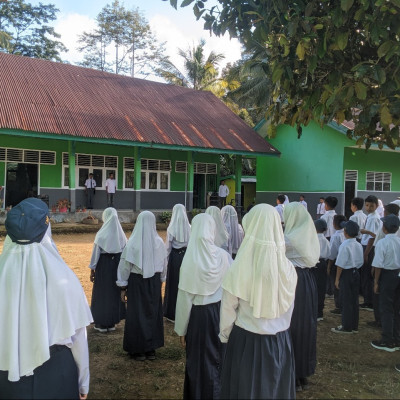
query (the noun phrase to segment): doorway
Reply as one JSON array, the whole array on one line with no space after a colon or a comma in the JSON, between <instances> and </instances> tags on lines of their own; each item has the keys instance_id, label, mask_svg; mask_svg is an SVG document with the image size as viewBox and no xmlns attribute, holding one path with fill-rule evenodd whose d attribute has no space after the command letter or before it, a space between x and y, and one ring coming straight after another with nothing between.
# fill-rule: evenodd
<instances>
[{"instance_id":1,"label":"doorway","mask_svg":"<svg viewBox=\"0 0 400 400\"><path fill-rule=\"evenodd\" d=\"M6 207L13 206L13 207L23 200L29 197L37 197L38 193L38 164L12 163L7 163L6 184L5 203Z\"/></svg>"},{"instance_id":2,"label":"doorway","mask_svg":"<svg viewBox=\"0 0 400 400\"><path fill-rule=\"evenodd\" d=\"M193 208L198 209L205 209L206 207L206 178L205 180L206 175L202 174L194 174L193 198Z\"/></svg>"},{"instance_id":3,"label":"doorway","mask_svg":"<svg viewBox=\"0 0 400 400\"><path fill-rule=\"evenodd\" d=\"M355 196L356 198L356 191L358 175L358 171L354 171L346 170L345 173L345 207L344 212L347 219L353 214L351 210L351 201Z\"/></svg>"}]
</instances>

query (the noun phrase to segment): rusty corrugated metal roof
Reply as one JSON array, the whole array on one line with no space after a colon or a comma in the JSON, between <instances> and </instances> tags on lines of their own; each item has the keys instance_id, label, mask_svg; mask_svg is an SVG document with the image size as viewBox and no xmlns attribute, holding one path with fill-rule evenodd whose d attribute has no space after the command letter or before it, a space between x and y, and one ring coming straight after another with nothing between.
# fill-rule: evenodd
<instances>
[{"instance_id":1,"label":"rusty corrugated metal roof","mask_svg":"<svg viewBox=\"0 0 400 400\"><path fill-rule=\"evenodd\" d=\"M152 143L209 149L215 149L262 153L279 154L277 150L262 138L210 92L203 92L156 82L123 76L66 64L0 53L0 129L10 129L97 139L106 139L144 143Z\"/></svg>"}]
</instances>

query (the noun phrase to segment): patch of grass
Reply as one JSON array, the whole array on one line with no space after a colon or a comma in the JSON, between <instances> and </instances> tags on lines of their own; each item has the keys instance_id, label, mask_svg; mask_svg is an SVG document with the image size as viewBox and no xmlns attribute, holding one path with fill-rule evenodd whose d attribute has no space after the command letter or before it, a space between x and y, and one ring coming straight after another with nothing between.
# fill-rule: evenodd
<instances>
[{"instance_id":1,"label":"patch of grass","mask_svg":"<svg viewBox=\"0 0 400 400\"><path fill-rule=\"evenodd\" d=\"M175 347L171 347L167 348L163 347L163 348L158 350L157 352L157 356L159 359L170 360L177 360L184 359L185 357L185 353L184 349L179 348Z\"/></svg>"}]
</instances>

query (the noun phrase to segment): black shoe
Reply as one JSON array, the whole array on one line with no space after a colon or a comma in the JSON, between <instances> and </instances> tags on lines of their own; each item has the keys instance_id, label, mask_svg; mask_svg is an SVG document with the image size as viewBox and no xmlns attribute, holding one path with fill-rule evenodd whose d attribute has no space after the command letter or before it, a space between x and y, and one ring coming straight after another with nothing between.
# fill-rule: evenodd
<instances>
[{"instance_id":1,"label":"black shoe","mask_svg":"<svg viewBox=\"0 0 400 400\"><path fill-rule=\"evenodd\" d=\"M144 353L135 353L131 355L132 358L137 361L145 361L146 359L146 357Z\"/></svg>"},{"instance_id":2,"label":"black shoe","mask_svg":"<svg viewBox=\"0 0 400 400\"><path fill-rule=\"evenodd\" d=\"M359 307L361 310L374 311L373 309L373 305L372 304L364 303L362 304L360 304Z\"/></svg>"},{"instance_id":3,"label":"black shoe","mask_svg":"<svg viewBox=\"0 0 400 400\"><path fill-rule=\"evenodd\" d=\"M330 313L337 315L341 315L342 312L341 311L339 308L334 308L336 309L330 310Z\"/></svg>"},{"instance_id":4,"label":"black shoe","mask_svg":"<svg viewBox=\"0 0 400 400\"><path fill-rule=\"evenodd\" d=\"M296 392L299 392L303 390L302 385L301 387L300 379L296 379L295 386L296 384Z\"/></svg>"},{"instance_id":5,"label":"black shoe","mask_svg":"<svg viewBox=\"0 0 400 400\"><path fill-rule=\"evenodd\" d=\"M340 326L339 326L335 328L331 328L331 332L335 333L344 334L353 334L353 331L345 330L341 324Z\"/></svg>"},{"instance_id":6,"label":"black shoe","mask_svg":"<svg viewBox=\"0 0 400 400\"><path fill-rule=\"evenodd\" d=\"M104 326L98 325L96 324L94 327L95 330L102 333L106 333L107 332L107 328L103 327Z\"/></svg>"},{"instance_id":7,"label":"black shoe","mask_svg":"<svg viewBox=\"0 0 400 400\"><path fill-rule=\"evenodd\" d=\"M396 350L399 351L400 351L400 341L395 340L394 345Z\"/></svg>"},{"instance_id":8,"label":"black shoe","mask_svg":"<svg viewBox=\"0 0 400 400\"><path fill-rule=\"evenodd\" d=\"M396 351L396 349L393 343L386 343L380 340L376 340L371 342L372 347L377 348L375 349L383 350L388 352L392 352Z\"/></svg>"},{"instance_id":9,"label":"black shoe","mask_svg":"<svg viewBox=\"0 0 400 400\"><path fill-rule=\"evenodd\" d=\"M150 351L145 353L146 359L151 360L155 360L156 358L154 349L153 351Z\"/></svg>"},{"instance_id":10,"label":"black shoe","mask_svg":"<svg viewBox=\"0 0 400 400\"><path fill-rule=\"evenodd\" d=\"M309 386L308 379L306 378L300 378L299 380L302 388L303 390L307 390Z\"/></svg>"}]
</instances>

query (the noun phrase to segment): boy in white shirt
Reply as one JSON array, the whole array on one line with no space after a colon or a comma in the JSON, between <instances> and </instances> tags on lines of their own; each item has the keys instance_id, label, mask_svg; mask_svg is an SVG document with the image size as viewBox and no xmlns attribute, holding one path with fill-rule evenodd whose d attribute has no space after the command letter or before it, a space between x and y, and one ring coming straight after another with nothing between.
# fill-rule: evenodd
<instances>
[{"instance_id":1,"label":"boy in white shirt","mask_svg":"<svg viewBox=\"0 0 400 400\"><path fill-rule=\"evenodd\" d=\"M337 270L335 285L338 290L340 289L340 293L342 308L342 325L330 330L335 333L348 333L346 334L358 333L359 311L358 302L360 277L358 269L363 265L363 250L361 244L355 240L359 232L359 226L353 221L348 221L341 224L344 230L345 241L340 245L338 255L336 260Z\"/></svg>"},{"instance_id":2,"label":"boy in white shirt","mask_svg":"<svg viewBox=\"0 0 400 400\"><path fill-rule=\"evenodd\" d=\"M334 234L335 230L333 226L333 217L336 215L335 208L337 206L338 200L336 197L332 196L328 196L325 200L325 214L320 218L325 220L327 224L327 229L325 233L325 236L329 241L331 237Z\"/></svg>"},{"instance_id":3,"label":"boy in white shirt","mask_svg":"<svg viewBox=\"0 0 400 400\"><path fill-rule=\"evenodd\" d=\"M356 197L351 200L351 210L354 214L348 219L357 223L361 230L362 229L366 226L365 225L367 217L362 210L364 205L364 199L359 197ZM357 237L357 241L361 242L361 239L362 235L360 232Z\"/></svg>"},{"instance_id":4,"label":"boy in white shirt","mask_svg":"<svg viewBox=\"0 0 400 400\"><path fill-rule=\"evenodd\" d=\"M400 238L395 234L399 231L400 222L399 218L393 213L382 218L383 225L382 229L386 236L377 243L375 250L375 255L372 264L375 269L374 280L374 292L379 294L379 306L382 328L382 335L381 340L372 341L371 344L374 348L391 352L400 349L400 279L399 275L400 271Z\"/></svg>"},{"instance_id":5,"label":"boy in white shirt","mask_svg":"<svg viewBox=\"0 0 400 400\"><path fill-rule=\"evenodd\" d=\"M277 205L275 207L281 219L282 226L284 224L283 215L284 204L285 200L285 196L283 194L279 194L281 195L278 195L276 201Z\"/></svg>"},{"instance_id":6,"label":"boy in white shirt","mask_svg":"<svg viewBox=\"0 0 400 400\"><path fill-rule=\"evenodd\" d=\"M116 182L113 173L109 173L109 177L106 181L107 204L108 207L114 207L114 206L113 202L116 191Z\"/></svg>"}]
</instances>

